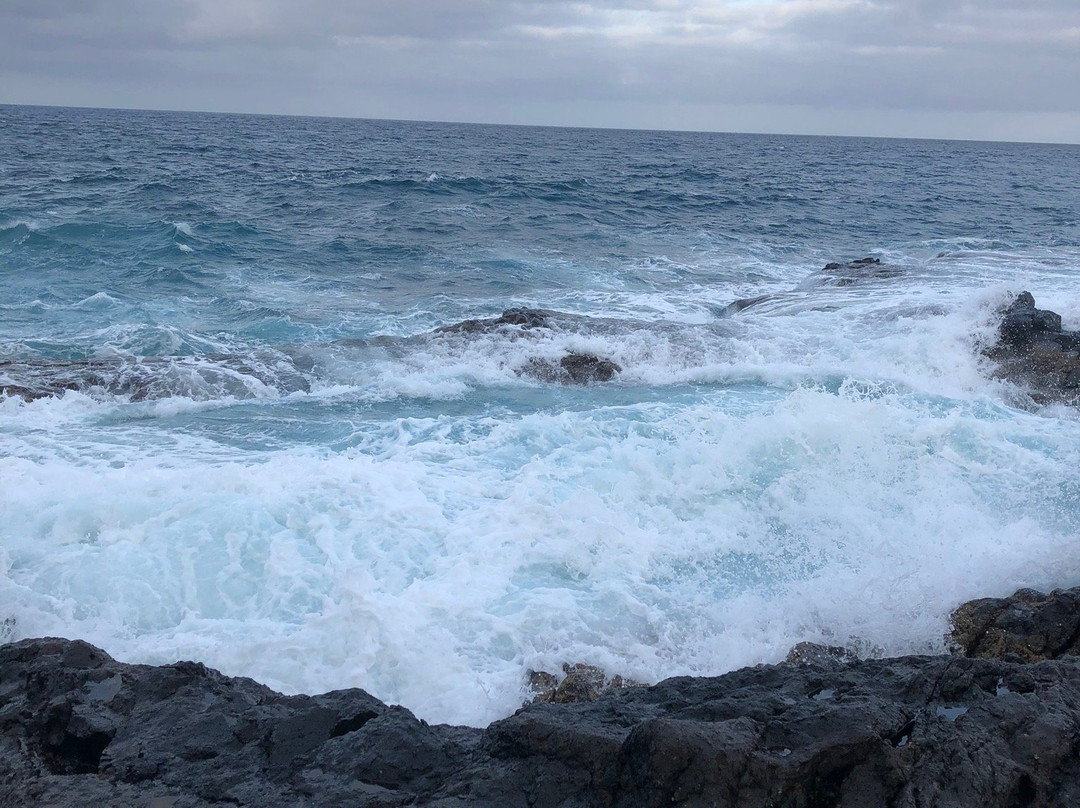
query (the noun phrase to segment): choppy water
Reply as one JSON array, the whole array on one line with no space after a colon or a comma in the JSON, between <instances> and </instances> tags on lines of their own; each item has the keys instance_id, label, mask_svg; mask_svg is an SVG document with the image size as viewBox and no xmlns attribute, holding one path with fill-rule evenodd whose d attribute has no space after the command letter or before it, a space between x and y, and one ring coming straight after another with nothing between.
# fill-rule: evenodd
<instances>
[{"instance_id":1,"label":"choppy water","mask_svg":"<svg viewBox=\"0 0 1080 808\"><path fill-rule=\"evenodd\" d=\"M1080 421L1074 411L1025 409L1022 396L986 375L975 346L993 330L993 306L1021 288L1080 328L1080 147L548 129L412 123L0 107L0 384L64 395L0 400L0 618L16 618L7 636L79 635L124 659L159 663L187 657L294 692L359 685L430 720L484 724L521 704L524 671L583 660L644 681L778 660L799 639L852 645L867 654L939 649L948 611L965 598L1076 583L1080 575ZM624 369L614 381L581 387L545 384L517 371L574 350L610 358ZM556 328L432 334L434 328L517 305L553 309ZM892 270L847 284L820 270L827 261L877 256ZM724 311L735 298L772 295L742 312Z\"/></svg>"}]
</instances>

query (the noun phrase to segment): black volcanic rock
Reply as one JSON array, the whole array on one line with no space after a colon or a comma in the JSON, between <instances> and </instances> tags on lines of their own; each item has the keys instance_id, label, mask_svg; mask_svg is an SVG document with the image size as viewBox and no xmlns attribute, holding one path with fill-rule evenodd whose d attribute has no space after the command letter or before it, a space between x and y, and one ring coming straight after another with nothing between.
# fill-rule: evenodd
<instances>
[{"instance_id":1,"label":"black volcanic rock","mask_svg":"<svg viewBox=\"0 0 1080 808\"><path fill-rule=\"evenodd\" d=\"M895 277L903 273L899 267L883 263L879 258L868 257L843 263L837 262L831 262L825 265L815 278L820 283L831 286L851 286L868 280L885 279Z\"/></svg>"},{"instance_id":2,"label":"black volcanic rock","mask_svg":"<svg viewBox=\"0 0 1080 808\"><path fill-rule=\"evenodd\" d=\"M274 353L253 364L250 357L215 355L198 358L180 356L170 357L120 357L86 360L0 360L0 395L30 401L51 397L60 397L74 391L90 394L97 392L128 397L132 401L157 400L177 396L199 399L217 395L226 395L244 399L254 397L245 381L252 380L285 393L310 390L310 382L306 375L311 363L306 357Z\"/></svg>"},{"instance_id":3,"label":"black volcanic rock","mask_svg":"<svg viewBox=\"0 0 1080 808\"><path fill-rule=\"evenodd\" d=\"M1068 655L1080 656L1080 588L1045 593L1023 588L1007 598L984 598L965 603L953 613L951 638L965 656L979 658L1008 659L1032 662L1057 658Z\"/></svg>"},{"instance_id":4,"label":"black volcanic rock","mask_svg":"<svg viewBox=\"0 0 1080 808\"><path fill-rule=\"evenodd\" d=\"M513 308L505 310L498 318L478 319L470 319L444 326L435 329L434 333L463 333L468 334L492 332L506 326L516 326L526 329L550 327L549 319L552 313L546 310L525 308Z\"/></svg>"},{"instance_id":5,"label":"black volcanic rock","mask_svg":"<svg viewBox=\"0 0 1080 808\"><path fill-rule=\"evenodd\" d=\"M564 675L561 681L556 675L545 671L530 671L527 683L530 691L534 693L531 703L549 702L556 703L570 703L595 701L608 690L639 686L643 684L625 678L617 674L609 678L603 671L595 666L580 663L572 664L567 663L562 666Z\"/></svg>"},{"instance_id":6,"label":"black volcanic rock","mask_svg":"<svg viewBox=\"0 0 1080 808\"><path fill-rule=\"evenodd\" d=\"M614 361L590 354L570 353L560 358L559 362L538 358L531 359L518 370L518 374L546 382L555 382L565 384L586 384L609 381L623 369Z\"/></svg>"},{"instance_id":7,"label":"black volcanic rock","mask_svg":"<svg viewBox=\"0 0 1080 808\"><path fill-rule=\"evenodd\" d=\"M944 656L869 660L837 659L838 648L800 655L799 663L748 668L715 678L672 678L654 686L610 690L589 703L533 704L483 730L424 723L402 708L387 706L359 689L313 696L282 696L251 680L230 678L192 662L156 667L122 664L83 642L41 638L0 646L0 805L196 807L228 805L267 808L286 806L541 808L649 808L674 805L737 808L900 806L1005 808L1080 805L1080 658L1069 656L1033 663ZM1072 615L1080 593L1074 590L1037 597L1020 593L1006 607L979 601L967 611L991 617L978 624L1017 625L1018 636L1066 634L1071 625L1052 604ZM1075 646L1053 640L1057 654ZM1004 618L1011 608L1024 619Z\"/></svg>"},{"instance_id":8,"label":"black volcanic rock","mask_svg":"<svg viewBox=\"0 0 1080 808\"><path fill-rule=\"evenodd\" d=\"M995 362L995 375L1026 388L1035 402L1040 404L1055 403L1080 404L1080 331L1067 331L1062 329L1061 317L1056 312L1036 308L1033 296L1027 292L1021 292L1002 312L996 342L985 348L984 354Z\"/></svg>"},{"instance_id":9,"label":"black volcanic rock","mask_svg":"<svg viewBox=\"0 0 1080 808\"><path fill-rule=\"evenodd\" d=\"M846 262L829 262L821 269L810 274L795 289L785 292L766 294L736 300L715 311L718 317L730 317L765 303L773 303L796 298L806 293L825 288L849 287L872 281L888 279L900 276L904 272L900 267L882 262L880 258L867 257Z\"/></svg>"}]
</instances>

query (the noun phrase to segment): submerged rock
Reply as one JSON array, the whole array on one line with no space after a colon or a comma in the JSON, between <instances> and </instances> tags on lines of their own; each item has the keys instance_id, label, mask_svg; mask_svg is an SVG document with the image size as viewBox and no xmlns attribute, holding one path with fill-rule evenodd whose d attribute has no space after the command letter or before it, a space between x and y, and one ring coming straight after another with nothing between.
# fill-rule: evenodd
<instances>
[{"instance_id":1,"label":"submerged rock","mask_svg":"<svg viewBox=\"0 0 1080 808\"><path fill-rule=\"evenodd\" d=\"M618 373L622 371L621 366L611 360L588 354L571 353L562 357L557 363L551 360L536 358L530 359L517 373L542 381L569 384L585 384L610 381Z\"/></svg>"},{"instance_id":2,"label":"submerged rock","mask_svg":"<svg viewBox=\"0 0 1080 808\"><path fill-rule=\"evenodd\" d=\"M904 272L899 266L883 263L880 258L866 257L843 263L837 262L827 263L822 269L814 272L806 278L794 289L784 292L767 294L735 300L715 312L720 317L729 317L751 308L767 303L777 304L787 300L804 300L806 294L825 287L847 287L869 281L892 278L900 275ZM835 306L827 303L813 309L826 311L835 310Z\"/></svg>"},{"instance_id":3,"label":"submerged rock","mask_svg":"<svg viewBox=\"0 0 1080 808\"><path fill-rule=\"evenodd\" d=\"M735 300L718 311L717 315L721 317L728 317L767 301L774 299L776 295L770 295L766 294L744 299Z\"/></svg>"},{"instance_id":4,"label":"submerged rock","mask_svg":"<svg viewBox=\"0 0 1080 808\"><path fill-rule=\"evenodd\" d=\"M893 278L903 273L899 267L883 263L879 258L867 257L844 263L835 262L827 263L818 274L816 280L826 285L844 287L870 280Z\"/></svg>"},{"instance_id":5,"label":"submerged rock","mask_svg":"<svg viewBox=\"0 0 1080 808\"><path fill-rule=\"evenodd\" d=\"M228 355L155 357L122 357L82 360L0 360L0 395L27 401L62 396L69 392L122 396L133 402L157 400L180 396L200 400L226 396L242 399L256 398L269 388L283 394L311 390L307 374L311 366L304 356L265 352L260 355L245 357Z\"/></svg>"},{"instance_id":6,"label":"submerged rock","mask_svg":"<svg viewBox=\"0 0 1080 808\"><path fill-rule=\"evenodd\" d=\"M842 264L833 262L824 266L819 274L819 279L828 285L835 286L850 286L863 281L878 280L885 278L894 278L903 272L899 267L895 267L889 264L882 264L881 258L861 258Z\"/></svg>"},{"instance_id":7,"label":"submerged rock","mask_svg":"<svg viewBox=\"0 0 1080 808\"><path fill-rule=\"evenodd\" d=\"M1018 295L1002 312L996 342L983 351L993 361L995 375L1026 388L1035 402L1039 404L1055 403L1080 404L1080 331L1063 331L1060 314L1036 308L1033 296L1025 291Z\"/></svg>"},{"instance_id":8,"label":"submerged rock","mask_svg":"<svg viewBox=\"0 0 1080 808\"><path fill-rule=\"evenodd\" d=\"M467 334L482 333L489 333L505 326L517 326L525 329L542 328L550 327L549 319L552 313L546 310L525 308L513 308L505 310L498 318L478 319L471 319L440 327L435 329L435 333L463 333Z\"/></svg>"}]
</instances>

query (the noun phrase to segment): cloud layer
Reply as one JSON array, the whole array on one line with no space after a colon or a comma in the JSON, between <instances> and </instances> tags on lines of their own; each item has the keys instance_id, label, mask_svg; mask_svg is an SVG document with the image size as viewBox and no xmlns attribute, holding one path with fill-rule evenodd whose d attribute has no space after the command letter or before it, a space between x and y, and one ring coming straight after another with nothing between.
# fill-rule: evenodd
<instances>
[{"instance_id":1,"label":"cloud layer","mask_svg":"<svg viewBox=\"0 0 1080 808\"><path fill-rule=\"evenodd\" d=\"M8 0L0 6L0 101L610 126L1058 140L1080 142L1080 18L1075 0L757 0L361 0L176 0L151 4L135 0Z\"/></svg>"}]
</instances>

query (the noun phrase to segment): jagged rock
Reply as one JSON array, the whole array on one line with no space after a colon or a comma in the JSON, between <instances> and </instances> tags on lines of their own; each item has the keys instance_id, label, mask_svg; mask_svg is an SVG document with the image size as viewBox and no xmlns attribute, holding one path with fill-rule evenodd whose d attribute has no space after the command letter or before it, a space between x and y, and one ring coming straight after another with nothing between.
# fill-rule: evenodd
<instances>
[{"instance_id":1,"label":"jagged rock","mask_svg":"<svg viewBox=\"0 0 1080 808\"><path fill-rule=\"evenodd\" d=\"M243 399L254 397L246 381L250 380L283 392L310 391L310 384L304 373L305 358L297 355L292 369L277 361L277 355L268 358L266 365L273 370L255 366L245 357L217 355L199 358L181 356L171 357L121 357L85 360L0 360L0 395L31 401L43 398L56 397L75 391L91 394L97 392L125 396L136 402L183 396L197 399L215 395L228 395Z\"/></svg>"},{"instance_id":2,"label":"jagged rock","mask_svg":"<svg viewBox=\"0 0 1080 808\"><path fill-rule=\"evenodd\" d=\"M1032 399L1041 404L1057 402L1080 405L1080 331L1066 331L1062 329L1061 316L1054 312L1036 308L1033 296L1025 291L1018 295L1002 312L997 341L985 349L984 353L995 362L995 375L1029 389Z\"/></svg>"},{"instance_id":3,"label":"jagged rock","mask_svg":"<svg viewBox=\"0 0 1080 808\"><path fill-rule=\"evenodd\" d=\"M651 687L619 688L624 682L587 665L564 665L564 678L535 672L531 682L550 696L485 729L426 725L401 708L387 706L359 689L312 696L282 696L251 680L226 677L195 662L156 667L121 664L86 643L56 639L28 640L0 646L0 805L140 805L197 808L224 803L241 806L452 806L646 808L671 804L731 806L1052 806L1080 804L1080 639L1079 588L1045 594L1023 589L1009 598L974 600L955 611L953 639L970 658L946 656L859 661L844 649L805 643L795 646L787 664L746 669L716 678L674 678Z\"/></svg>"},{"instance_id":4,"label":"jagged rock","mask_svg":"<svg viewBox=\"0 0 1080 808\"><path fill-rule=\"evenodd\" d=\"M600 668L582 663L572 664L563 664L564 679L560 682L556 675L543 671L530 671L528 678L529 690L535 694L530 703L575 703L595 701L604 693L610 690L643 685L639 683L616 674L609 679Z\"/></svg>"},{"instance_id":5,"label":"jagged rock","mask_svg":"<svg viewBox=\"0 0 1080 808\"><path fill-rule=\"evenodd\" d=\"M531 359L517 371L521 374L545 382L568 384L585 384L609 381L622 370L621 366L611 360L588 354L571 353L564 356L556 363L550 360L538 358Z\"/></svg>"},{"instance_id":6,"label":"jagged rock","mask_svg":"<svg viewBox=\"0 0 1080 808\"><path fill-rule=\"evenodd\" d=\"M611 690L592 702L532 704L485 729L426 725L402 708L387 706L359 689L288 698L250 680L225 677L194 662L154 667L121 664L86 643L45 638L0 646L0 805L101 806L315 806L367 808L411 805L482 808L650 808L674 805L734 808L857 806L1036 807L1080 804L1080 658L1068 657L1031 664L945 656L853 661L844 666L766 665L712 678L673 678L654 686Z\"/></svg>"},{"instance_id":7,"label":"jagged rock","mask_svg":"<svg viewBox=\"0 0 1080 808\"><path fill-rule=\"evenodd\" d=\"M360 690L339 691L318 696L283 696L249 679L230 679L197 663L183 662L161 667L124 665L84 642L49 639L24 641L0 647L0 805L146 805L156 798L177 798L176 808L224 803L255 806L298 805L318 793L317 805L401 805L400 789L429 790L461 767L482 734L476 729L425 726L401 707L389 707Z\"/></svg>"},{"instance_id":8,"label":"jagged rock","mask_svg":"<svg viewBox=\"0 0 1080 808\"><path fill-rule=\"evenodd\" d=\"M553 701L555 692L559 684L559 680L556 675L546 671L529 670L527 676L528 691L534 694L530 702L548 702Z\"/></svg>"},{"instance_id":9,"label":"jagged rock","mask_svg":"<svg viewBox=\"0 0 1080 808\"><path fill-rule=\"evenodd\" d=\"M1008 598L984 598L965 603L952 613L951 641L967 657L1033 662L1057 658L1067 655L1080 655L1080 587L1066 590L1054 590L1049 595L1029 589L1021 589Z\"/></svg>"},{"instance_id":10,"label":"jagged rock","mask_svg":"<svg viewBox=\"0 0 1080 808\"><path fill-rule=\"evenodd\" d=\"M896 266L885 264L878 258L867 257L844 263L832 262L825 265L818 275L817 280L826 285L843 287L852 285L868 280L892 278L902 274L902 270Z\"/></svg>"},{"instance_id":11,"label":"jagged rock","mask_svg":"<svg viewBox=\"0 0 1080 808\"><path fill-rule=\"evenodd\" d=\"M830 646L808 642L799 642L791 649L785 659L785 663L799 665L814 665L828 667L847 664L858 661L858 655L846 648L837 646Z\"/></svg>"},{"instance_id":12,"label":"jagged rock","mask_svg":"<svg viewBox=\"0 0 1080 808\"><path fill-rule=\"evenodd\" d=\"M440 327L435 329L435 333L487 333L508 325L520 327L526 329L550 327L549 319L551 312L545 310L525 308L513 308L505 310L498 318L478 319L471 319Z\"/></svg>"},{"instance_id":13,"label":"jagged rock","mask_svg":"<svg viewBox=\"0 0 1080 808\"><path fill-rule=\"evenodd\" d=\"M588 354L571 353L561 358L559 362L560 367L566 372L574 383L582 384L600 381L608 381L617 373L621 372L622 368L613 361Z\"/></svg>"},{"instance_id":14,"label":"jagged rock","mask_svg":"<svg viewBox=\"0 0 1080 808\"><path fill-rule=\"evenodd\" d=\"M867 257L843 263L837 262L827 263L822 269L814 272L802 281L795 289L785 292L767 294L735 300L715 312L718 317L729 317L764 303L779 303L788 300L800 299L807 293L825 287L846 287L868 281L892 278L902 274L903 270L897 266L883 263L879 258ZM815 308L815 310L828 311L835 310L835 306L826 304Z\"/></svg>"}]
</instances>

